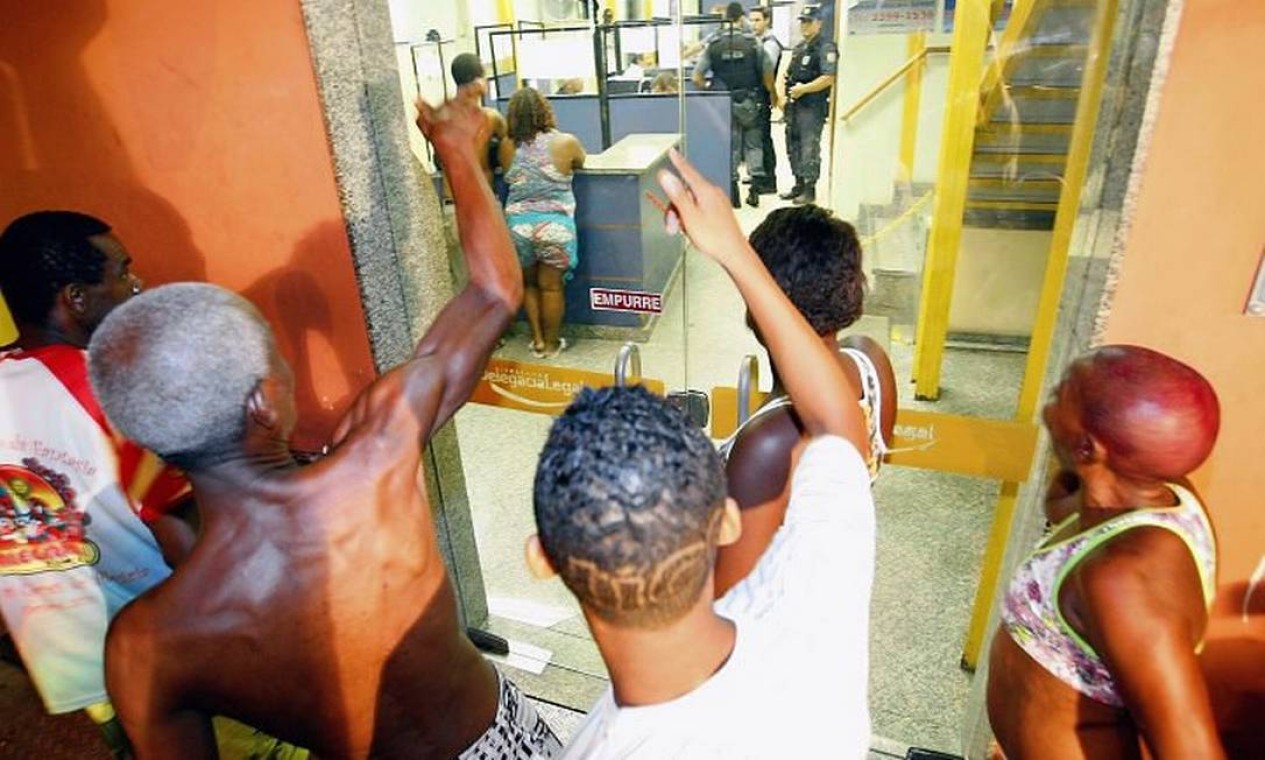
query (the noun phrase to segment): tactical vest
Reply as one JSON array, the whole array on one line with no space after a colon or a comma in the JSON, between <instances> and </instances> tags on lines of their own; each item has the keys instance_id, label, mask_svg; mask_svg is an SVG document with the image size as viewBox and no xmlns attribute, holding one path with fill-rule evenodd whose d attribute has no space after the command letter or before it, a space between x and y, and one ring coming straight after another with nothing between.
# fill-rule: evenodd
<instances>
[{"instance_id":1,"label":"tactical vest","mask_svg":"<svg viewBox=\"0 0 1265 760\"><path fill-rule=\"evenodd\" d=\"M812 82L822 74L823 39L820 34L810 43L801 43L791 53L792 59L788 68L786 77L787 91L792 85ZM802 96L798 101L806 105L823 103L828 100L830 90L828 89Z\"/></svg>"},{"instance_id":2,"label":"tactical vest","mask_svg":"<svg viewBox=\"0 0 1265 760\"><path fill-rule=\"evenodd\" d=\"M708 46L707 53L714 79L724 85L724 89L731 91L756 91L763 87L759 56L760 44L754 37L736 29L723 31Z\"/></svg>"},{"instance_id":3,"label":"tactical vest","mask_svg":"<svg viewBox=\"0 0 1265 760\"><path fill-rule=\"evenodd\" d=\"M772 40L775 44L777 48L777 55L771 59L773 71L776 72L780 70L780 62L785 49L780 40L771 32L765 38L759 39L759 43L767 48L766 44L768 40Z\"/></svg>"}]
</instances>

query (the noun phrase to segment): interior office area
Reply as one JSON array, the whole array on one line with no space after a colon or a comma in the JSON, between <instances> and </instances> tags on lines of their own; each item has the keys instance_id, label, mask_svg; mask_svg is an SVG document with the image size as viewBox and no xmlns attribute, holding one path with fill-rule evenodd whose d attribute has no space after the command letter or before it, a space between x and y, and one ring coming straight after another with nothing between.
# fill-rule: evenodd
<instances>
[{"instance_id":1,"label":"interior office area","mask_svg":"<svg viewBox=\"0 0 1265 760\"><path fill-rule=\"evenodd\" d=\"M485 105L505 112L513 91L527 84L546 94L562 129L579 137L590 158L575 177L580 263L566 288L565 351L547 362L532 356L522 321L497 353L481 387L428 459L428 486L442 516L452 573L470 623L507 640L509 673L535 700L573 712L586 709L606 683L604 668L571 596L559 582L532 582L523 567L536 456L552 418L577 386L641 378L657 390L707 398L706 430L719 440L738 423L739 386L768 391L771 369L724 274L663 230L661 214L645 196L669 146L679 146L716 184L729 183L730 97L694 85L686 50L721 25L710 3L519 0L414 3L367 0L180 9L102 0L96 16L53 40L72 70L58 69L16 40L0 47L8 67L0 123L20 138L5 156L6 218L33 204L78 204L117 218L150 282L207 278L251 295L271 320L298 371L305 447L320 449L331 423L370 377L396 361L462 276L440 170L412 121L414 97L436 102L456 92L448 66L460 52L478 55L491 81ZM1246 584L1261 557L1259 519L1237 499L1260 482L1249 456L1256 410L1241 359L1262 347L1240 301L1259 253L1259 228L1241 210L1260 195L1238 163L1263 159L1231 126L1260 119L1258 106L1230 89L1203 91L1260 55L1244 39L1262 20L1232 24L1216 0L987 3L837 2L830 29L841 56L822 148L825 163L817 201L858 228L869 285L866 316L852 328L884 344L898 373L901 409L894 452L876 484L880 542L872 626L872 705L876 756L903 756L910 746L981 758L988 743L977 664L992 628L996 586L1035 533L1048 451L1035 419L1041 398L1073 354L1100 340L1154 342L1207 368L1231 409L1217 458L1202 477L1226 544L1213 654L1261 640L1262 612ZM1164 211L1189 196L1178 176L1197 179L1200 213L1217 231L1197 240ZM1189 271L1181 255L1208 248L1194 300L1152 270ZM773 30L791 51L800 3L772 2ZM736 211L746 232L789 202L768 194ZM775 111L772 130L782 190L791 183L783 129ZM593 291L653 296L655 304L612 310ZM1258 681L1225 688L1246 716ZM72 102L93 124L74 130L57 124ZM677 83L676 93L653 91L661 72ZM393 272L385 285L371 278L375 267Z\"/></svg>"}]
</instances>

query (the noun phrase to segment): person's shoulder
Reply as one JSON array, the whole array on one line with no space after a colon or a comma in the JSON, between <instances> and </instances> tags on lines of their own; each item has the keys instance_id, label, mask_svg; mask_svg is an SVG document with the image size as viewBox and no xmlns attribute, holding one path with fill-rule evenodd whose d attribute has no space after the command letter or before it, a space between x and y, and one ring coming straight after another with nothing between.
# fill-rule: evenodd
<instances>
[{"instance_id":1,"label":"person's shoulder","mask_svg":"<svg viewBox=\"0 0 1265 760\"><path fill-rule=\"evenodd\" d=\"M815 486L829 482L831 489L842 487L849 491L870 491L871 485L868 468L855 444L845 438L835 435L822 435L811 438L807 441L795 466L793 474L793 495L795 490L817 490Z\"/></svg>"},{"instance_id":2,"label":"person's shoulder","mask_svg":"<svg viewBox=\"0 0 1265 760\"><path fill-rule=\"evenodd\" d=\"M119 612L110 623L105 642L105 662L111 695L116 691L115 681L121 675L129 681L135 678L141 681L149 681L143 675L153 670L156 658L163 649L157 640L161 627L155 617L156 613L153 600L155 589L134 599Z\"/></svg>"},{"instance_id":3,"label":"person's shoulder","mask_svg":"<svg viewBox=\"0 0 1265 760\"><path fill-rule=\"evenodd\" d=\"M1189 575L1191 580L1198 581L1198 571L1186 541L1175 531L1163 526L1144 522L1120 533L1092 551L1075 570L1080 586L1089 597L1107 601L1150 597L1157 602L1171 593L1174 579ZM1129 513L1142 517L1142 513Z\"/></svg>"},{"instance_id":4,"label":"person's shoulder","mask_svg":"<svg viewBox=\"0 0 1265 760\"><path fill-rule=\"evenodd\" d=\"M872 360L881 359L886 362L890 361L886 352L880 343L867 335L853 334L846 337L839 341L840 348L850 348L862 352Z\"/></svg>"},{"instance_id":5,"label":"person's shoulder","mask_svg":"<svg viewBox=\"0 0 1265 760\"><path fill-rule=\"evenodd\" d=\"M737 433L731 450L730 459L736 467L759 466L764 469L773 462L784 461L803 435L802 424L790 404L778 408L762 412L752 419Z\"/></svg>"}]
</instances>

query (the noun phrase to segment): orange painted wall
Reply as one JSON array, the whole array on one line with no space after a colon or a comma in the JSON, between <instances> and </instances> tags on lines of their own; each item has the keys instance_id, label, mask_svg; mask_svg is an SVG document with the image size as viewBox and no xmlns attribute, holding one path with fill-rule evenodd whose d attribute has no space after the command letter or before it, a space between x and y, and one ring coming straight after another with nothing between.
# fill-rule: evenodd
<instances>
[{"instance_id":1,"label":"orange painted wall","mask_svg":"<svg viewBox=\"0 0 1265 760\"><path fill-rule=\"evenodd\" d=\"M298 0L218 0L212 3L182 3L165 0L51 0L0 3L0 225L19 214L43 208L76 208L105 218L132 252L138 272L151 284L180 280L208 280L244 293L261 308L276 330L282 351L295 367L302 422L294 440L298 447L320 446L352 396L375 375L304 28Z\"/></svg>"},{"instance_id":2,"label":"orange painted wall","mask_svg":"<svg viewBox=\"0 0 1265 760\"><path fill-rule=\"evenodd\" d=\"M1178 357L1202 371L1216 387L1222 406L1222 429L1212 457L1193 477L1213 515L1221 546L1221 588L1207 661L1218 677L1234 672L1238 689L1256 695L1255 710L1265 709L1265 587L1258 591L1246 622L1241 614L1246 580L1265 552L1265 467L1262 463L1262 427L1265 423L1265 318L1242 315L1255 270L1265 247L1265 50L1265 3L1236 0L1186 0L1129 236L1121 279L1106 331L1107 342L1144 344Z\"/></svg>"}]
</instances>

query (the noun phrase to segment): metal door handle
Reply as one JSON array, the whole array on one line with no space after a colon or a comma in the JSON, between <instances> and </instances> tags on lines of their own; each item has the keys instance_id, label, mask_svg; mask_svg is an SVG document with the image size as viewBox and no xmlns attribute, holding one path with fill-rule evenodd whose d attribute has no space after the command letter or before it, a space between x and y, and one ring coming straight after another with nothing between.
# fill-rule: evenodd
<instances>
[{"instance_id":1,"label":"metal door handle","mask_svg":"<svg viewBox=\"0 0 1265 760\"><path fill-rule=\"evenodd\" d=\"M753 390L758 392L759 382L759 364L757 356L749 354L744 356L740 368L738 383L738 425L743 424L748 420L752 412L751 405Z\"/></svg>"},{"instance_id":2,"label":"metal door handle","mask_svg":"<svg viewBox=\"0 0 1265 760\"><path fill-rule=\"evenodd\" d=\"M640 355L638 346L632 342L625 342L620 349L615 363L614 374L615 385L619 387L627 387L629 365L637 381L641 381L642 375Z\"/></svg>"}]
</instances>

